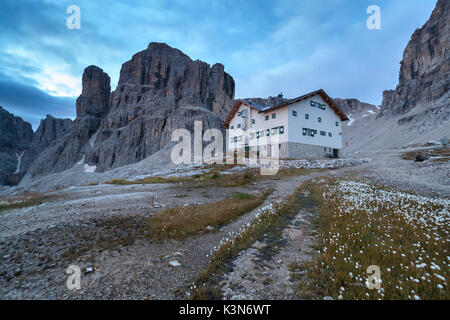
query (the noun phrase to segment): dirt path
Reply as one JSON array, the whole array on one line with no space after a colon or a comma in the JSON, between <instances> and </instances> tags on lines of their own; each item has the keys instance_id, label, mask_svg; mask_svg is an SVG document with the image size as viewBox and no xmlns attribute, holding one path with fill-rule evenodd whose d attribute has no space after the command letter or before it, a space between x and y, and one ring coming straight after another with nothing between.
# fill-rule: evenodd
<instances>
[{"instance_id":1,"label":"dirt path","mask_svg":"<svg viewBox=\"0 0 450 320\"><path fill-rule=\"evenodd\" d=\"M296 285L292 276L299 272L296 266L311 259L313 255L313 247L314 235L310 226L311 221L316 217L318 208L314 205L305 206L303 202L303 207L292 220L288 223L283 231L280 239L272 238L267 233L263 240L255 242L252 247L242 252L233 263L232 271L225 275L221 290L225 299L254 299L277 300L298 299ZM307 199L310 192L306 191L298 196L300 201Z\"/></svg>"}]
</instances>

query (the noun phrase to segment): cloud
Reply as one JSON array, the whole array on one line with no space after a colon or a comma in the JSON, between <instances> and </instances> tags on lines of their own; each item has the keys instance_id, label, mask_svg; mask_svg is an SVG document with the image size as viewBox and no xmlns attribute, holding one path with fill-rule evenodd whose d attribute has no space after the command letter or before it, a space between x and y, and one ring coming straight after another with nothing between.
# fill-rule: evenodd
<instances>
[{"instance_id":1,"label":"cloud","mask_svg":"<svg viewBox=\"0 0 450 320\"><path fill-rule=\"evenodd\" d=\"M280 23L256 43L231 53L232 59L239 66L232 71L236 81L237 97L246 97L275 95L281 91L287 96L293 97L321 87L334 97L355 97L374 104L381 104L382 90L394 88L398 81L399 63L404 49L415 28L421 26L429 17L435 1L419 1L415 2L399 0L381 2L382 30L371 31L366 28L366 20L368 16L365 11L370 2L366 1L353 2L352 5L344 6L335 1L318 1L297 5L298 2L282 2L278 11L284 18Z\"/></svg>"},{"instance_id":2,"label":"cloud","mask_svg":"<svg viewBox=\"0 0 450 320\"><path fill-rule=\"evenodd\" d=\"M73 119L75 115L75 98L61 97L54 97L39 89L31 85L27 85L17 82L10 78L0 73L0 105L17 116L21 117L32 124L34 131L39 126L40 120L48 114L58 117L66 118L68 117Z\"/></svg>"},{"instance_id":3,"label":"cloud","mask_svg":"<svg viewBox=\"0 0 450 320\"><path fill-rule=\"evenodd\" d=\"M81 78L84 68L89 65L97 65L111 76L112 89L118 83L121 64L130 59L133 54L146 48L150 41L164 42L183 51L193 59L199 59L212 64L220 61L236 81L236 97L245 97L274 95L281 91L292 97L322 87L332 96L355 97L367 102L380 103L382 90L394 87L397 82L399 65L404 48L413 31L427 20L436 0L395 0L377 1L381 7L382 30L370 31L365 27L367 6L374 0L352 1L345 5L339 0L236 1L210 0L187 1L181 0L164 0L98 1L38 0L30 1L0 0L0 68L2 84L0 102L14 113L19 113L34 121L48 112L63 116L73 116L75 108L73 102L81 90ZM81 30L66 29L66 7L76 3L81 9ZM25 90L26 94L21 94L19 89ZM10 86L8 93L4 86Z\"/></svg>"}]
</instances>

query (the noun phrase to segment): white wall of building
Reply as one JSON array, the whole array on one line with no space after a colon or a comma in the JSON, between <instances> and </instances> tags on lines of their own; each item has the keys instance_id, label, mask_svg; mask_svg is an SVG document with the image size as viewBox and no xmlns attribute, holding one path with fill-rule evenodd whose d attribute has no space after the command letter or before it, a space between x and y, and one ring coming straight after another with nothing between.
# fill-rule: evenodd
<instances>
[{"instance_id":1,"label":"white wall of building","mask_svg":"<svg viewBox=\"0 0 450 320\"><path fill-rule=\"evenodd\" d=\"M315 96L287 106L285 107L266 112L259 112L247 105L242 104L229 124L229 148L234 149L243 147L247 144L252 147L257 145L260 140L255 137L251 140L250 133L258 131L264 131L264 136L268 128L272 137L272 129L282 126L284 126L284 134L277 133L279 139L278 143L291 142L308 144L338 149L342 149L342 124L339 116L327 104L319 94ZM304 136L302 133L303 128L307 128L317 130L317 134L313 137L309 136ZM325 110L310 106L310 100L325 104ZM238 112L246 111L246 117L238 116ZM240 141L234 142L234 137L242 137ZM326 136L320 135L320 131L326 131ZM297 111L297 117L293 116L293 111ZM309 119L305 119L305 114L309 114ZM321 123L318 122L318 117L321 117ZM276 118L272 118L272 114L276 114ZM239 123L242 128L237 128ZM255 124L251 123L254 118ZM265 120L267 114L269 119ZM332 134L331 138L328 133Z\"/></svg>"},{"instance_id":2,"label":"white wall of building","mask_svg":"<svg viewBox=\"0 0 450 320\"><path fill-rule=\"evenodd\" d=\"M287 127L289 120L288 108L282 108L267 112L262 112L260 113L256 110L244 104L242 104L229 124L229 146L232 148L243 147L246 143L245 138L242 138L241 141L233 142L233 137L248 136L248 146L257 146L260 140L256 138L256 132L264 131L263 135L267 137L266 130L270 130L270 138L272 135L272 129L281 127L284 127L284 133L279 133L279 129L275 130L278 137L278 143L287 142L288 140L288 129ZM246 114L246 117L238 116L238 113L245 110ZM255 133L252 140L250 133ZM272 114L276 114L276 118L272 118ZM265 120L266 115L268 115L270 119ZM242 128L237 128L239 123ZM247 125L245 130L244 130L246 122ZM255 122L254 124L252 118Z\"/></svg>"},{"instance_id":3,"label":"white wall of building","mask_svg":"<svg viewBox=\"0 0 450 320\"><path fill-rule=\"evenodd\" d=\"M288 134L289 138L289 142L293 142L321 146L338 149L342 149L342 125L340 117L328 105L319 94L312 97L290 105L288 106L289 122L288 124L289 128ZM317 130L317 134L313 137L309 136L305 136L302 132L303 128L307 128ZM326 105L325 110L310 106L311 100ZM322 136L319 131L325 131L326 135ZM293 111L297 111L297 117L293 116ZM305 119L305 114L309 114L309 119ZM321 117L321 122L318 122L318 117ZM329 133L331 133L332 137L329 137ZM337 121L338 126L335 125Z\"/></svg>"}]
</instances>

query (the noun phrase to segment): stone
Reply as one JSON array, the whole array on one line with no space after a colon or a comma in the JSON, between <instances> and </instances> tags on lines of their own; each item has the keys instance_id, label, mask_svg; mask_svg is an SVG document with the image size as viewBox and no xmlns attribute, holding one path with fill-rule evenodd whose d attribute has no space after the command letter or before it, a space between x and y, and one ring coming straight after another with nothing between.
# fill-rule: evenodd
<instances>
[{"instance_id":1,"label":"stone","mask_svg":"<svg viewBox=\"0 0 450 320\"><path fill-rule=\"evenodd\" d=\"M180 264L177 260L173 260L169 262L169 265L173 267L177 267L181 266L181 262Z\"/></svg>"},{"instance_id":2,"label":"stone","mask_svg":"<svg viewBox=\"0 0 450 320\"><path fill-rule=\"evenodd\" d=\"M428 159L430 157L426 156L421 155L417 156L415 161L418 162L422 162Z\"/></svg>"},{"instance_id":3,"label":"stone","mask_svg":"<svg viewBox=\"0 0 450 320\"><path fill-rule=\"evenodd\" d=\"M84 273L87 274L94 272L94 268L90 267L88 267L86 268Z\"/></svg>"}]
</instances>

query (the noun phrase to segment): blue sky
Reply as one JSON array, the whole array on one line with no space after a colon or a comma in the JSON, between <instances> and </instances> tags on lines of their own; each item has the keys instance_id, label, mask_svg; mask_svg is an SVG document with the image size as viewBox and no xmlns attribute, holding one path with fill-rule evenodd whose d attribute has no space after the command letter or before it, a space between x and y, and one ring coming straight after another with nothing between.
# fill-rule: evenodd
<instances>
[{"instance_id":1,"label":"blue sky","mask_svg":"<svg viewBox=\"0 0 450 320\"><path fill-rule=\"evenodd\" d=\"M212 64L220 62L236 81L236 98L277 95L281 90L286 97L294 97L322 87L333 97L356 98L369 103L380 104L383 90L394 88L398 81L399 64L404 49L414 30L422 26L430 16L437 0L250 0L246 1L230 0L163 0L95 1L0 0L0 105L33 124L34 130L46 113L59 117L75 117L75 99L81 93L81 75L86 66L96 64L111 76L113 90L118 82L121 65L135 53L146 48L150 41L164 42L183 51L193 59L199 59ZM367 6L377 4L381 10L381 30L369 30L366 26ZM78 5L81 10L81 30L68 30L66 24L68 5Z\"/></svg>"}]
</instances>

